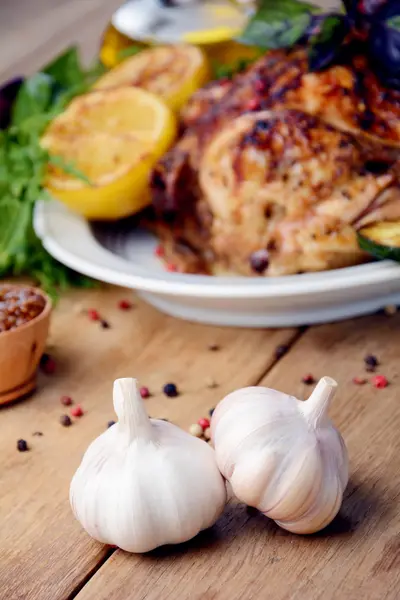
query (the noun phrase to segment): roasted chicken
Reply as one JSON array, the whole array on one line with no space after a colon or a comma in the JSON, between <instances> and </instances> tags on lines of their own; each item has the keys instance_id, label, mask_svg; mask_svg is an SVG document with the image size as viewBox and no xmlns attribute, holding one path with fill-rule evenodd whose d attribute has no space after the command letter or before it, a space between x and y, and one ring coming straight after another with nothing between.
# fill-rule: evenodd
<instances>
[{"instance_id":1,"label":"roasted chicken","mask_svg":"<svg viewBox=\"0 0 400 600\"><path fill-rule=\"evenodd\" d=\"M233 80L214 82L194 95L182 115L184 129L182 137L153 170L151 186L156 217L155 227L164 244L167 258L181 271L217 274L234 274L271 276L329 269L356 264L367 258L357 244L356 223L368 221L368 211L378 209L381 217L399 212L400 195L397 188L398 171L396 164L400 151L400 91L383 89L362 57L355 57L348 65L338 65L319 73L309 73L306 50L299 49L289 53L282 51L270 52Z\"/></svg>"}]
</instances>

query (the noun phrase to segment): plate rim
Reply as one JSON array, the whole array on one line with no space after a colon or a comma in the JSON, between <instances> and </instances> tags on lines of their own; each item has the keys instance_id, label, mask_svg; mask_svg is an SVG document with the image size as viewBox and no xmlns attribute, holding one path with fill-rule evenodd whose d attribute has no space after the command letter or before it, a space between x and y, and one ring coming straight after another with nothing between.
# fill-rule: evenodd
<instances>
[{"instance_id":1,"label":"plate rim","mask_svg":"<svg viewBox=\"0 0 400 600\"><path fill-rule=\"evenodd\" d=\"M85 218L71 211L56 200L41 200L36 203L33 222L35 231L47 251L57 260L76 271L105 282L139 290L173 296L176 295L219 299L272 298L287 297L292 295L303 296L315 294L323 294L400 280L400 265L389 260L375 262L322 272L266 278L252 277L213 277L202 275L151 272L115 254L101 245L92 233L89 223ZM68 217L69 227L85 239L92 254L92 259L85 258L52 234L52 222L61 216Z\"/></svg>"}]
</instances>

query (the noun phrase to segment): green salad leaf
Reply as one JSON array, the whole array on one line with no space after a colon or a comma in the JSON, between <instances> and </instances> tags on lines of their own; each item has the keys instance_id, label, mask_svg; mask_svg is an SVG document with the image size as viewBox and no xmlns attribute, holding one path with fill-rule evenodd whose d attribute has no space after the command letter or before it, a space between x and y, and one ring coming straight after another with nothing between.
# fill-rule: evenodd
<instances>
[{"instance_id":1,"label":"green salad leaf","mask_svg":"<svg viewBox=\"0 0 400 600\"><path fill-rule=\"evenodd\" d=\"M40 200L47 200L49 196L44 187L44 180L48 163L53 164L90 185L90 181L72 164L66 163L61 157L51 155L39 144L42 134L53 118L62 112L72 98L87 91L95 79L104 69L96 64L90 69L85 69L81 66L76 48L70 48L40 72L25 80L22 84L14 102L10 127L0 132L0 278L15 275L23 275L31 277L41 285L53 298L59 292L73 285L88 287L95 285L93 281L72 271L51 257L43 247L33 228L33 213L36 202Z\"/></svg>"},{"instance_id":2,"label":"green salad leaf","mask_svg":"<svg viewBox=\"0 0 400 600\"><path fill-rule=\"evenodd\" d=\"M243 44L254 45L266 49L273 49L286 48L292 46L298 42L308 29L310 25L313 13L319 12L319 8L311 4L297 0L262 0L257 11L250 20L239 39Z\"/></svg>"}]
</instances>

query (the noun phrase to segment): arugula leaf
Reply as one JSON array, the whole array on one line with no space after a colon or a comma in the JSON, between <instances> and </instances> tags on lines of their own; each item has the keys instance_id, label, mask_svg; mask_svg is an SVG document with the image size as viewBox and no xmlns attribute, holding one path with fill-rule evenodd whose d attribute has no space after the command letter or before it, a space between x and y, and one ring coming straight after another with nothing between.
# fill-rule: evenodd
<instances>
[{"instance_id":1,"label":"arugula leaf","mask_svg":"<svg viewBox=\"0 0 400 600\"><path fill-rule=\"evenodd\" d=\"M388 20L387 23L390 26L399 31L400 31L400 15L396 15Z\"/></svg>"},{"instance_id":2,"label":"arugula leaf","mask_svg":"<svg viewBox=\"0 0 400 600\"><path fill-rule=\"evenodd\" d=\"M65 161L62 156L54 155L50 155L48 158L48 163L58 167L62 169L65 173L71 175L76 178L80 180L90 186L93 186L93 184L89 178L80 170L72 164Z\"/></svg>"},{"instance_id":3,"label":"arugula leaf","mask_svg":"<svg viewBox=\"0 0 400 600\"><path fill-rule=\"evenodd\" d=\"M38 73L25 81L21 86L16 97L13 107L12 114L12 125L19 125L29 117L41 114L47 110L50 104L54 87L54 82L53 78L46 74L42 73Z\"/></svg>"},{"instance_id":4,"label":"arugula leaf","mask_svg":"<svg viewBox=\"0 0 400 600\"><path fill-rule=\"evenodd\" d=\"M85 76L84 71L81 66L77 47L74 46L69 48L44 68L42 71L50 76L60 85L65 88L83 83Z\"/></svg>"},{"instance_id":5,"label":"arugula leaf","mask_svg":"<svg viewBox=\"0 0 400 600\"><path fill-rule=\"evenodd\" d=\"M242 72L251 64L257 60L258 56L252 58L244 59L240 59L236 62L232 64L222 64L215 60L212 64L213 78L217 80L222 79L231 79L235 75Z\"/></svg>"},{"instance_id":6,"label":"arugula leaf","mask_svg":"<svg viewBox=\"0 0 400 600\"><path fill-rule=\"evenodd\" d=\"M117 61L122 61L129 57L133 56L141 52L144 49L141 47L136 45L132 45L120 50L117 54Z\"/></svg>"},{"instance_id":7,"label":"arugula leaf","mask_svg":"<svg viewBox=\"0 0 400 600\"><path fill-rule=\"evenodd\" d=\"M251 19L239 39L240 42L250 45L255 45L264 48L272 49L285 48L294 45L303 37L310 25L313 13L319 12L319 8L311 4L297 0L263 0L257 12Z\"/></svg>"},{"instance_id":8,"label":"arugula leaf","mask_svg":"<svg viewBox=\"0 0 400 600\"><path fill-rule=\"evenodd\" d=\"M20 87L13 106L11 126L0 132L0 277L14 275L27 275L34 278L54 298L59 291L74 285L92 287L97 284L91 280L72 271L52 258L45 250L33 229L32 219L35 202L50 197L43 186L48 164L53 164L90 185L88 178L73 165L65 162L62 157L49 155L48 151L41 146L40 139L49 122L63 110L73 97L86 92L100 72L98 63L88 70L82 69L76 49L71 48L45 68L45 72L39 73L24 81Z\"/></svg>"}]
</instances>

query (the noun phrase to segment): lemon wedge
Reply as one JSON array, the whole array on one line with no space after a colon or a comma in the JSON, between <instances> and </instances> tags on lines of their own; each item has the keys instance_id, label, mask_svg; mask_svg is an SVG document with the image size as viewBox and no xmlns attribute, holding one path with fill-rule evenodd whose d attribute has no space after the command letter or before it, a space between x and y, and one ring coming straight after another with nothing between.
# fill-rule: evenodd
<instances>
[{"instance_id":1,"label":"lemon wedge","mask_svg":"<svg viewBox=\"0 0 400 600\"><path fill-rule=\"evenodd\" d=\"M194 92L208 82L211 76L208 61L203 51L193 45L179 45L159 46L145 50L127 59L104 75L96 83L93 89L101 89L131 85L139 87L159 96L175 111L179 111Z\"/></svg>"},{"instance_id":2,"label":"lemon wedge","mask_svg":"<svg viewBox=\"0 0 400 600\"><path fill-rule=\"evenodd\" d=\"M58 157L86 176L90 184L68 173L55 162L49 165L45 184L51 194L75 211L90 219L114 220L136 213L150 203L150 197L148 184L150 172L157 161L168 149L174 141L177 130L176 120L173 113L160 99L146 91L133 87L99 90L76 98L63 113L52 122L42 139L41 143L53 156Z\"/></svg>"}]
</instances>

